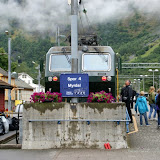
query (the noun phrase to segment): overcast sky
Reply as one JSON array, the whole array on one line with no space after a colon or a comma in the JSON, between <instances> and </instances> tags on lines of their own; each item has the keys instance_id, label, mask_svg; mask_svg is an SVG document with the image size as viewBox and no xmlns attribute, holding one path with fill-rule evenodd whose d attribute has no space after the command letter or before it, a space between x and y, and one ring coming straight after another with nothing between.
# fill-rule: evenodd
<instances>
[{"instance_id":1,"label":"overcast sky","mask_svg":"<svg viewBox=\"0 0 160 160\"><path fill-rule=\"evenodd\" d=\"M23 29L31 31L39 31L43 33L44 31L49 30L54 31L57 25L65 25L70 24L70 7L68 4L67 0L27 0L26 4L25 6L21 6L13 0L8 0L8 3L4 3L4 0L0 0L0 26L1 30L7 29L10 27L9 22L12 19L17 19ZM91 23L97 23L108 22L113 19L122 19L128 16L133 13L134 9L136 9L140 12L150 14L154 14L154 16L159 16L160 12L160 0L82 0L85 8L87 9L87 14L89 18ZM80 8L81 12L83 9L83 5L81 5Z\"/></svg>"}]
</instances>

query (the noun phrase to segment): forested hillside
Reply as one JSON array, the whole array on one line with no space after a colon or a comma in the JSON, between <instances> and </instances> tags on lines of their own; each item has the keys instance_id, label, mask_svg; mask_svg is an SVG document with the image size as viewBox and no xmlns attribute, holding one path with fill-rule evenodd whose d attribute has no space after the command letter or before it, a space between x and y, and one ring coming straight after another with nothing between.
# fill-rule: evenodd
<instances>
[{"instance_id":1,"label":"forested hillside","mask_svg":"<svg viewBox=\"0 0 160 160\"><path fill-rule=\"evenodd\" d=\"M123 62L160 62L160 34L159 30L160 22L155 18L146 18L146 15L143 15L136 12L131 16L126 18L122 20L112 20L114 21L98 24L97 23L95 27L98 34L102 39L100 42L100 45L110 45L114 50L114 51L119 53L122 57ZM12 29L11 35L12 39L12 71L21 72L26 72L35 78L37 77L35 66L31 61L35 61L38 65L41 59L45 60L45 56L50 47L55 46L55 36L51 35L47 31L45 36L43 33L43 37L40 33L27 33L20 29L15 21L11 21ZM7 37L4 33L0 32L0 44L1 52L7 52ZM7 55L0 55L0 67L7 69L7 63L4 63L4 61L7 62ZM70 34L64 30L60 28L60 32L67 35ZM133 74L131 69L130 71L132 75ZM63 43L62 45L68 45L64 43ZM127 70L122 73L128 72ZM17 63L21 61L23 63Z\"/></svg>"},{"instance_id":2,"label":"forested hillside","mask_svg":"<svg viewBox=\"0 0 160 160\"><path fill-rule=\"evenodd\" d=\"M156 62L159 60L157 59L149 59L155 54L151 54L158 51L155 50L158 50L159 46L159 42L160 34L159 29L160 29L159 25L160 25L159 21L155 19L148 19L143 15L141 15L137 13L136 13L131 17L130 17L118 22L108 23L100 25L99 26L99 34L102 38L102 40L101 44L104 45L108 44L113 47L113 49L121 55L123 59L123 62L148 62L148 60L151 60L151 62Z\"/></svg>"}]
</instances>

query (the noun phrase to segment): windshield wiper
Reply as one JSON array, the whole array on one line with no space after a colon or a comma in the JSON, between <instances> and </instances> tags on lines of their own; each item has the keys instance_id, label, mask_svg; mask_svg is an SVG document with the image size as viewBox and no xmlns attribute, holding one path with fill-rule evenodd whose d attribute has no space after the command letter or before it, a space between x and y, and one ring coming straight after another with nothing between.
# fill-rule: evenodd
<instances>
[{"instance_id":1,"label":"windshield wiper","mask_svg":"<svg viewBox=\"0 0 160 160\"><path fill-rule=\"evenodd\" d=\"M102 61L108 62L108 58L106 58L106 57L98 48L94 47L94 48L98 53L98 55L104 60Z\"/></svg>"},{"instance_id":2,"label":"windshield wiper","mask_svg":"<svg viewBox=\"0 0 160 160\"><path fill-rule=\"evenodd\" d=\"M66 48L62 48L61 51L62 49L63 55L65 55L66 58L68 63L71 65L71 61L69 57L66 53Z\"/></svg>"}]
</instances>

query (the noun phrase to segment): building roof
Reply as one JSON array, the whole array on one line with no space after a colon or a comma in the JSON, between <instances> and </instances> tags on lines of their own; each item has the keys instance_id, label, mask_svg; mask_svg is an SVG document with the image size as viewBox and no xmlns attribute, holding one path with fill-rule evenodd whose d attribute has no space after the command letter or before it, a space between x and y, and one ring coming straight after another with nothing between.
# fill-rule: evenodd
<instances>
[{"instance_id":1,"label":"building roof","mask_svg":"<svg viewBox=\"0 0 160 160\"><path fill-rule=\"evenodd\" d=\"M0 67L0 73L4 75L2 76L7 76L8 78L8 72L7 72L3 69Z\"/></svg>"},{"instance_id":2,"label":"building roof","mask_svg":"<svg viewBox=\"0 0 160 160\"><path fill-rule=\"evenodd\" d=\"M24 72L20 73L18 73L18 77L22 75L27 75L30 79L34 80L31 76Z\"/></svg>"},{"instance_id":3,"label":"building roof","mask_svg":"<svg viewBox=\"0 0 160 160\"><path fill-rule=\"evenodd\" d=\"M1 80L0 81L0 88L8 89L12 89L13 87L13 86Z\"/></svg>"},{"instance_id":4,"label":"building roof","mask_svg":"<svg viewBox=\"0 0 160 160\"><path fill-rule=\"evenodd\" d=\"M2 76L8 77L8 72L3 69L0 67L0 76ZM15 77L11 75L12 76L10 77L15 79ZM2 74L3 75L1 75L1 74Z\"/></svg>"},{"instance_id":5,"label":"building roof","mask_svg":"<svg viewBox=\"0 0 160 160\"><path fill-rule=\"evenodd\" d=\"M28 84L22 80L20 79L16 79L15 81L15 85L19 88L29 89L33 89L33 87L32 87Z\"/></svg>"}]
</instances>

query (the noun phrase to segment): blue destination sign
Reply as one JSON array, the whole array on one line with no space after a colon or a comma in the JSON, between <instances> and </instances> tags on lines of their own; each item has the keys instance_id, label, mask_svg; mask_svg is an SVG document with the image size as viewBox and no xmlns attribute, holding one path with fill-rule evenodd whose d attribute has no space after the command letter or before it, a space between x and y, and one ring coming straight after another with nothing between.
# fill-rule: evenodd
<instances>
[{"instance_id":1,"label":"blue destination sign","mask_svg":"<svg viewBox=\"0 0 160 160\"><path fill-rule=\"evenodd\" d=\"M89 78L88 74L61 74L60 77L60 92L62 93L62 97L88 97L89 93Z\"/></svg>"}]
</instances>

